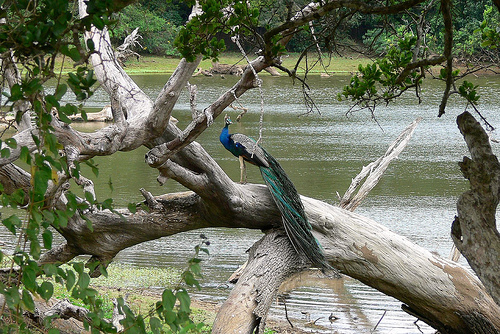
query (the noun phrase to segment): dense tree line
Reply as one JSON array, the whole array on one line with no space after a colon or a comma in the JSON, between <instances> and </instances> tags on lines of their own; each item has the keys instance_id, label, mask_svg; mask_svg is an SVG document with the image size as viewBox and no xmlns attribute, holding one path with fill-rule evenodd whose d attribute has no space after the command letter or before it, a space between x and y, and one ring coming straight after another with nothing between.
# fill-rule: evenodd
<instances>
[{"instance_id":1,"label":"dense tree line","mask_svg":"<svg viewBox=\"0 0 500 334\"><path fill-rule=\"evenodd\" d=\"M387 47L407 34L416 34L416 17L421 14L423 8L416 6L402 15L395 16L363 15L358 12L354 13L345 8L337 11L336 15L321 19L307 26L293 37L287 46L288 52L300 52L306 48L312 48L318 42L323 51L340 52L346 48L363 47L377 55L383 54ZM118 22L112 29L112 38L117 44L138 26L139 28L142 48L136 51L143 54L178 56L178 51L174 45L177 34L188 18L190 9L185 2L178 0L167 1L153 0L142 0L127 7L120 13ZM453 10L454 22L454 41L458 57L480 56L485 51L481 45L481 33L478 29L484 20L498 22L498 14L493 14L490 2L486 0L472 1L460 0L454 2ZM259 9L258 25L254 29L264 32L267 27L286 21L287 7L305 5L306 1L256 0L251 4ZM426 43L431 53L442 52L444 29L440 14L440 1L433 1L426 10L427 22L424 28L428 36L432 36ZM225 49L229 51L238 51L237 46L231 42L229 35L220 33L220 37L225 41ZM256 43L248 39L245 45L249 48ZM311 28L316 38L312 39ZM340 20L347 16L349 20Z\"/></svg>"}]
</instances>

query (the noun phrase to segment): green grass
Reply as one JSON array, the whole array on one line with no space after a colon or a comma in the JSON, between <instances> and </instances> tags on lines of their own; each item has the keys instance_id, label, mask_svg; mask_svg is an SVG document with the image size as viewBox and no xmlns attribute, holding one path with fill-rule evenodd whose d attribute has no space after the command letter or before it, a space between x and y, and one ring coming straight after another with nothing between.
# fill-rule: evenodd
<instances>
[{"instance_id":1,"label":"green grass","mask_svg":"<svg viewBox=\"0 0 500 334\"><path fill-rule=\"evenodd\" d=\"M144 316L154 309L156 302L161 299L161 294L164 288L171 288L178 284L181 272L177 270L149 267L140 267L116 263L112 263L108 268L108 277L101 277L91 279L90 287L98 291L97 299L102 302L102 309L106 318L111 319L114 307L112 301L115 298L121 297L125 299L128 306L135 314L141 314ZM200 323L211 324L215 318L215 313L199 308L191 307L191 318L196 323ZM54 284L54 297L59 299L66 298L75 305L86 307L78 300L74 299L66 289L59 284ZM211 325L205 325L200 333L211 333ZM165 331L168 332L169 327L165 325Z\"/></svg>"},{"instance_id":2,"label":"green grass","mask_svg":"<svg viewBox=\"0 0 500 334\"><path fill-rule=\"evenodd\" d=\"M126 62L124 68L127 73L132 74L158 74L165 73L169 74L174 72L180 60L179 58L155 56L142 56L139 61L132 59ZM366 64L371 61L366 58L351 56L343 57L337 56L329 59L326 55L323 60L328 74L338 74L356 72L359 64ZM246 60L239 53L225 53L220 57L219 62L225 64L246 64ZM283 57L283 66L288 68L293 69L298 59L299 54L290 54ZM63 58L59 58L56 67L56 72L60 70L62 64L62 73L67 73L71 71L75 71L70 61L66 60L62 63ZM199 67L206 70L211 68L212 60L203 60ZM313 74L319 74L325 72L319 63L309 72ZM304 60L297 70L298 73L304 73L305 69ZM316 55L314 53L308 61L310 66L312 59L315 59ZM262 75L270 75L266 72L262 72Z\"/></svg>"},{"instance_id":3,"label":"green grass","mask_svg":"<svg viewBox=\"0 0 500 334\"><path fill-rule=\"evenodd\" d=\"M125 67L126 72L131 74L146 73L172 73L180 60L176 58L172 58L152 56L142 56L139 61L133 60L126 62ZM324 62L328 74L356 72L359 64L366 64L370 62L368 58L345 57L334 57L330 59L325 55ZM225 53L219 58L219 63L228 64L246 64L246 61L241 54L233 53ZM283 57L283 66L293 70L299 56L298 54L291 54ZM210 69L212 65L211 60L203 60L199 67L206 70ZM309 73L318 74L325 72L319 63ZM305 66L303 61L296 71L300 73L305 73ZM268 75L267 72L261 72L265 75Z\"/></svg>"},{"instance_id":4,"label":"green grass","mask_svg":"<svg viewBox=\"0 0 500 334\"><path fill-rule=\"evenodd\" d=\"M102 276L98 278L92 279L91 284L95 286L127 288L144 288L167 287L177 284L180 278L180 271L172 269L165 269L153 267L142 267L127 265L116 263L112 263L108 268L108 277Z\"/></svg>"}]
</instances>

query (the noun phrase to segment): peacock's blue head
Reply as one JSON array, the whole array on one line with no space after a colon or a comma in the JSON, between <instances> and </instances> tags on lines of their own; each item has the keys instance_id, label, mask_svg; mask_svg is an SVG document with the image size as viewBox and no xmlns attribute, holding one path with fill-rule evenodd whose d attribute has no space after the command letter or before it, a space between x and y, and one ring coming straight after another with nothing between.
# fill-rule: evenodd
<instances>
[{"instance_id":1,"label":"peacock's blue head","mask_svg":"<svg viewBox=\"0 0 500 334\"><path fill-rule=\"evenodd\" d=\"M224 118L225 124L226 128L227 127L232 124L232 122L229 116L226 114Z\"/></svg>"}]
</instances>

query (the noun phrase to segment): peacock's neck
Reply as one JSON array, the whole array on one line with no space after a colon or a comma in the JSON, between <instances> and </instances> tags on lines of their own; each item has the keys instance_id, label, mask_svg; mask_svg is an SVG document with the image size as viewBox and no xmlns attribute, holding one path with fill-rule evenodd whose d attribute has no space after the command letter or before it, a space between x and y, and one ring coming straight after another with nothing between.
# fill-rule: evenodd
<instances>
[{"instance_id":1,"label":"peacock's neck","mask_svg":"<svg viewBox=\"0 0 500 334\"><path fill-rule=\"evenodd\" d=\"M229 134L228 125L226 124L224 128L222 130L220 136L220 141L226 149L230 150L230 138Z\"/></svg>"}]
</instances>

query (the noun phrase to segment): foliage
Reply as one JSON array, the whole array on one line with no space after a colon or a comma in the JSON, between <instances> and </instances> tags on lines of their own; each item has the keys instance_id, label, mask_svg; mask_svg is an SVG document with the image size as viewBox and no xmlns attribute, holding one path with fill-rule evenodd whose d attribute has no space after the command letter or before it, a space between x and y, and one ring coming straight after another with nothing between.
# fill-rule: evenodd
<instances>
[{"instance_id":1,"label":"foliage","mask_svg":"<svg viewBox=\"0 0 500 334\"><path fill-rule=\"evenodd\" d=\"M421 71L413 70L408 75L401 77L404 70L412 61L413 57L413 49L416 43L416 37L412 35L408 34L388 49L385 56L366 66L360 65L358 66L359 75L353 76L348 85L344 86L343 91L337 95L339 100L349 99L361 108L368 108L373 110L378 102L387 102L399 96L408 89L420 85L422 80L422 75Z\"/></svg>"},{"instance_id":2,"label":"foliage","mask_svg":"<svg viewBox=\"0 0 500 334\"><path fill-rule=\"evenodd\" d=\"M191 7L187 5L184 1L178 0L145 0L141 1L141 5L145 8L174 25L179 26L183 25L187 21L188 17L191 12Z\"/></svg>"},{"instance_id":3,"label":"foliage","mask_svg":"<svg viewBox=\"0 0 500 334\"><path fill-rule=\"evenodd\" d=\"M385 29L378 32L374 30L368 32L365 36L369 35L374 49L384 56L376 60L370 65L364 66L360 65L358 69L359 74L351 78L349 85L345 86L342 92L338 94L338 100L349 99L355 103L351 110L356 107L369 109L373 112L379 102L388 103L410 88L416 88L416 94L418 98L421 84L426 71L431 64L436 64L443 62L447 57L436 57L436 63L432 63L431 59L427 58L429 45L433 45L433 41L439 40L441 44L434 44L434 47L443 48L445 39L444 32L440 32L433 36L428 45L424 45L417 49L418 37L411 33L406 32L412 28L393 25L392 36ZM454 20L453 50L447 51L451 53L450 60L453 55L468 57L485 52L484 47L495 48L499 41L498 32L499 15L497 10L493 11L492 6L487 6L484 12L484 20L478 29L474 30L479 24L479 18L483 16L481 7L462 1L457 1L453 10L460 10L464 13L471 13L470 17ZM463 98L479 113L476 107L480 97L477 92L477 86L466 80L462 80L465 74L460 74L459 70L453 69L450 61L440 72L437 79L446 82L446 89L440 107L439 116L443 114L447 99L452 94L457 94ZM442 21L435 8L429 7L431 27L433 22L441 26ZM428 26L422 25L428 31L422 31L422 37L432 36L433 29ZM481 33L482 44L479 43L479 33ZM397 37L403 33L405 37ZM371 38L377 34L377 38Z\"/></svg>"},{"instance_id":4,"label":"foliage","mask_svg":"<svg viewBox=\"0 0 500 334\"><path fill-rule=\"evenodd\" d=\"M91 41L85 43L80 37L93 26L102 29L115 23L112 16L122 2L111 0L87 0L88 17L78 18L75 3L65 0L45 0L33 1L15 0L2 3L7 10L0 13L4 21L0 28L0 49L3 65L15 60L15 64L23 73L7 90L1 89L5 98L4 104L15 114L18 123L24 115L16 107L21 103L28 103L37 131L31 132L35 150L20 146L20 160L26 165L30 174L30 187L24 190L20 189L11 194L6 194L0 184L0 203L2 207L10 207L16 210L23 208L24 214L16 213L2 219L2 223L17 240L13 255L7 255L0 250L0 261L8 263L9 273L5 279L0 280L0 293L5 299L6 304L1 310L0 332L31 333L30 325L25 322L24 312L35 312L34 297L39 297L47 301L54 296L54 283L64 287L74 300L80 301L89 311L84 322L85 328L94 332L116 332L114 326L105 319L104 300L98 296L97 291L89 286L91 272L98 267L103 275L107 274L104 266L97 262L88 263L87 267L81 262L72 262L69 267L38 263L43 251L52 249L53 231L67 226L69 220L77 215L87 220L88 228L92 229L92 225L83 214L92 207L113 210L111 198L99 203L90 192L86 192L80 197L70 191L63 192L66 201L64 208L54 205L60 195L62 186L71 178L80 178L81 174L79 162L67 160L53 131L52 123L54 117L69 123L68 115L80 112L78 107L70 104L62 105L61 101L70 88L79 100L85 100L93 94L93 87L96 81L86 62L95 48ZM151 317L152 332L158 332L159 319L169 324L173 331L183 332L187 328L197 328L189 319L189 296L186 290L180 287L165 293L164 301L158 303L158 317ZM192 259L182 278L187 285L200 287L196 279L200 274L198 252L207 250L199 245L196 250L196 257ZM125 324L139 332L145 332L142 317L133 315L121 300L121 308L126 315ZM63 78L56 66L56 57L61 55L73 62L76 69ZM11 151L19 147L14 139L0 140L0 150L2 158L9 158ZM44 83L55 77L58 83L54 92L45 92ZM176 311L169 305L176 300L180 301L180 310ZM86 162L97 175L98 171L90 160ZM46 324L50 328L50 318Z\"/></svg>"},{"instance_id":5,"label":"foliage","mask_svg":"<svg viewBox=\"0 0 500 334\"><path fill-rule=\"evenodd\" d=\"M258 24L259 12L256 8L252 8L248 6L246 1L242 0L231 2L231 10L228 9L229 2L213 0L199 1L203 11L201 14L194 17L181 29L175 41L175 45L183 57L189 61L193 61L197 54L203 55L205 59L211 58L216 60L221 52L225 50L225 44L223 39L218 37L216 33L222 33L234 36L251 34Z\"/></svg>"},{"instance_id":6,"label":"foliage","mask_svg":"<svg viewBox=\"0 0 500 334\"><path fill-rule=\"evenodd\" d=\"M484 19L484 8L490 4L490 2L483 0L471 2L470 1L460 0L455 3L453 8L454 20L454 39L455 53L460 56L469 57L482 52L481 42L479 34L474 32Z\"/></svg>"},{"instance_id":7,"label":"foliage","mask_svg":"<svg viewBox=\"0 0 500 334\"><path fill-rule=\"evenodd\" d=\"M10 10L3 15L5 23L0 26L0 51L5 62L15 58L24 75L4 93L11 110L24 101L28 102L33 113L38 132L31 134L36 148L31 155L26 147L21 148L20 160L28 166L31 177L31 188L25 191L19 189L11 195L1 194L2 207L26 208L24 216L14 214L2 220L2 224L18 239L14 254L10 258L10 275L8 279L0 282L0 293L5 297L7 308L2 311L2 325L6 331L28 332L27 324L23 320L23 311L33 312L35 307L33 295L48 301L52 297L54 289L52 281L62 284L89 307L92 321L88 325L101 330L108 330L109 326L99 321L102 312L94 290L88 287L90 278L82 263L74 263L72 269L63 269L51 264L37 264L43 249L51 250L53 237L50 227L59 228L66 226L70 218L87 210L91 203L99 204L86 193L91 202L79 201L71 191L66 194L67 204L64 210L54 208L50 200L67 178L79 175L79 165L70 163L59 151L61 147L52 131L52 109L56 108L60 119L68 121L67 115L79 112L77 107L60 103L69 86L81 101L93 94L91 88L95 81L92 72L85 64L89 54L86 49L93 50L92 42L85 45L73 31L82 31L90 29L91 25L102 28L112 22L111 15L115 9L114 1L88 1L89 15L82 19L76 18L68 0L44 0L40 1L8 1L3 4ZM55 58L61 54L69 58L78 65L76 73L70 73L66 83L56 74ZM13 149L18 147L14 139L0 140L1 157L8 158L11 152L6 146ZM44 91L43 84L52 77L58 77L57 89L51 94ZM103 202L99 207L109 207L110 202ZM36 280L39 275L53 280ZM18 112L16 118L18 122L24 114ZM58 175L66 175L62 180Z\"/></svg>"},{"instance_id":8,"label":"foliage","mask_svg":"<svg viewBox=\"0 0 500 334\"><path fill-rule=\"evenodd\" d=\"M417 22L416 17L422 13L421 9L418 6L402 15L382 17L378 16L372 16L363 21L351 36L357 40L362 40L364 45L373 49L377 55L381 55L396 40L405 34L410 33L417 34ZM464 0L458 0L453 3L453 13L454 39L455 53L462 57L470 57L479 53L483 52L480 37L475 31L484 19L484 8L489 5L488 1L482 0L473 2ZM443 52L444 44L444 28L439 7L440 5L439 1L435 1L432 7L426 9L427 13L423 31L426 34L425 43L431 52L435 53Z\"/></svg>"},{"instance_id":9,"label":"foliage","mask_svg":"<svg viewBox=\"0 0 500 334\"><path fill-rule=\"evenodd\" d=\"M500 15L498 11L491 6L486 6L484 13L484 19L480 26L475 32L481 34L481 47L497 50L500 45L500 33L499 29L500 25Z\"/></svg>"},{"instance_id":10,"label":"foliage","mask_svg":"<svg viewBox=\"0 0 500 334\"><path fill-rule=\"evenodd\" d=\"M146 315L135 315L125 303L123 298L117 298L119 313L125 315L125 319L121 321L126 333L146 333L148 329L154 333L165 333L164 324L168 325L171 330L166 332L181 333L185 333L189 331L199 332L205 327L205 323L196 323L190 318L191 312L190 305L191 301L187 290L181 285L185 284L191 287L201 288L198 278L202 277L200 264L201 260L199 256L201 252L209 254L207 247L210 243L205 236L201 233L201 240L199 244L194 247L195 251L195 256L188 261L188 265L185 271L181 274L181 278L177 286L172 289L165 289L162 294L162 299L155 304L155 308ZM148 325L145 321L149 321Z\"/></svg>"},{"instance_id":11,"label":"foliage","mask_svg":"<svg viewBox=\"0 0 500 334\"><path fill-rule=\"evenodd\" d=\"M377 29L369 29L363 37L363 41L365 45L369 45L372 50L378 55L384 55L388 49L392 48L397 45L398 41L404 37L408 30L406 26L399 26L393 31L389 31ZM414 34L408 33L412 35Z\"/></svg>"},{"instance_id":12,"label":"foliage","mask_svg":"<svg viewBox=\"0 0 500 334\"><path fill-rule=\"evenodd\" d=\"M137 27L139 27L139 34L143 37L140 41L143 48L142 52L153 54L174 56L179 54L174 46L174 40L180 29L181 28L166 18L157 15L147 8L140 4L135 4L125 8L120 14L120 18L119 22L113 30L114 36L114 40L122 40ZM174 19L178 21L179 17Z\"/></svg>"}]
</instances>

